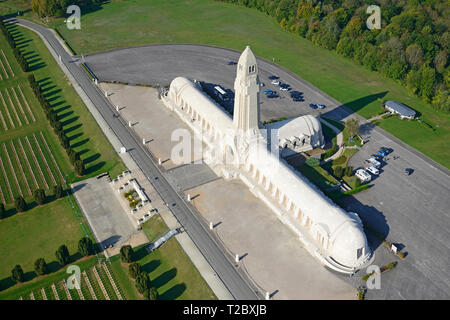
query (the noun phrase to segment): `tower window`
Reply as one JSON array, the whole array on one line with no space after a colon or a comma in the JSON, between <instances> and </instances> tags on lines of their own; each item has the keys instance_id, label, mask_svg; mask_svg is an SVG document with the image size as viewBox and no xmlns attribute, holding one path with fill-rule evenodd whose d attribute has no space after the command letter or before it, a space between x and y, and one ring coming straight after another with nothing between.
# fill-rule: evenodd
<instances>
[{"instance_id":1,"label":"tower window","mask_svg":"<svg viewBox=\"0 0 450 320\"><path fill-rule=\"evenodd\" d=\"M251 71L252 67L250 65L249 68L249 73L253 72Z\"/></svg>"}]
</instances>

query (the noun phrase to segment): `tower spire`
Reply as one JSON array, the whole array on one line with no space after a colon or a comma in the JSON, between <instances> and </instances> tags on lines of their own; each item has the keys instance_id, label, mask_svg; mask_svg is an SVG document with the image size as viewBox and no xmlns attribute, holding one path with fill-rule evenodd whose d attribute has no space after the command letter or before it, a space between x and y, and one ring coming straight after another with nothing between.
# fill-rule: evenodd
<instances>
[{"instance_id":1,"label":"tower spire","mask_svg":"<svg viewBox=\"0 0 450 320\"><path fill-rule=\"evenodd\" d=\"M259 127L260 118L259 111L259 86L258 69L255 56L248 45L241 55L238 62L237 69L237 73L234 85L235 92L235 96L233 120L234 129L242 130L245 134L250 130L257 130Z\"/></svg>"}]
</instances>

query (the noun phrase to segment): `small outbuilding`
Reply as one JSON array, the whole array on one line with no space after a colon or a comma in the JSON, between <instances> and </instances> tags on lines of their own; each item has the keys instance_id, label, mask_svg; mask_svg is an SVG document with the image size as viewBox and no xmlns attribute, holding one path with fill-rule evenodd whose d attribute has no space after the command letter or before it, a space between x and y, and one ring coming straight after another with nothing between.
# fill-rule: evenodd
<instances>
[{"instance_id":1,"label":"small outbuilding","mask_svg":"<svg viewBox=\"0 0 450 320\"><path fill-rule=\"evenodd\" d=\"M415 119L417 115L416 111L412 109L401 103L394 101L386 101L384 104L384 108L386 109L393 114L398 114L401 119L407 118L405 119Z\"/></svg>"}]
</instances>

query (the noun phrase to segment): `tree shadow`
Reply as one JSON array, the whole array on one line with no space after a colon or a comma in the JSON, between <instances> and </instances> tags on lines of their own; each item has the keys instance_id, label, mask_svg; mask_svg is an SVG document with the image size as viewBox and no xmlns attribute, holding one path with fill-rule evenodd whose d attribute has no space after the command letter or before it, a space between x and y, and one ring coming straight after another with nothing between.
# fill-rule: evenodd
<instances>
[{"instance_id":1,"label":"tree shadow","mask_svg":"<svg viewBox=\"0 0 450 320\"><path fill-rule=\"evenodd\" d=\"M82 127L82 124L77 124L73 126L64 130L64 133L67 134ZM69 139L70 141L70 138Z\"/></svg>"},{"instance_id":2,"label":"tree shadow","mask_svg":"<svg viewBox=\"0 0 450 320\"><path fill-rule=\"evenodd\" d=\"M83 162L85 165L92 162L96 160L101 157L100 153L96 153L96 154L90 156L83 160Z\"/></svg>"},{"instance_id":3,"label":"tree shadow","mask_svg":"<svg viewBox=\"0 0 450 320\"><path fill-rule=\"evenodd\" d=\"M75 116L71 118L62 122L62 124L61 122L62 126L67 126L67 125L76 121L79 119L79 116ZM89 140L88 137L87 140Z\"/></svg>"},{"instance_id":4,"label":"tree shadow","mask_svg":"<svg viewBox=\"0 0 450 320\"><path fill-rule=\"evenodd\" d=\"M52 104L51 105L53 108L58 107L58 106L63 104L67 102L65 100L61 100ZM60 109L54 111L57 113L58 113L65 110L72 107L70 106L72 105L66 105L65 107L61 107Z\"/></svg>"},{"instance_id":5,"label":"tree shadow","mask_svg":"<svg viewBox=\"0 0 450 320\"><path fill-rule=\"evenodd\" d=\"M159 300L174 300L182 295L183 293L186 289L186 285L183 283L179 284L178 284L169 289L159 296Z\"/></svg>"},{"instance_id":6,"label":"tree shadow","mask_svg":"<svg viewBox=\"0 0 450 320\"><path fill-rule=\"evenodd\" d=\"M54 90L50 92L44 94L44 97L47 98L53 96L58 93L62 91L61 89L58 89ZM45 99L48 100L50 99ZM48 91L47 89L46 91Z\"/></svg>"},{"instance_id":7,"label":"tree shadow","mask_svg":"<svg viewBox=\"0 0 450 320\"><path fill-rule=\"evenodd\" d=\"M81 154L82 155L90 151L90 149L84 149L80 151L79 150L78 154L81 158Z\"/></svg>"},{"instance_id":8,"label":"tree shadow","mask_svg":"<svg viewBox=\"0 0 450 320\"><path fill-rule=\"evenodd\" d=\"M65 118L73 114L75 112L71 111L69 111L67 112L57 116L57 120L60 121Z\"/></svg>"},{"instance_id":9,"label":"tree shadow","mask_svg":"<svg viewBox=\"0 0 450 320\"><path fill-rule=\"evenodd\" d=\"M89 141L89 138L86 138L82 140L77 142L70 146L73 148L76 148L83 145Z\"/></svg>"},{"instance_id":10,"label":"tree shadow","mask_svg":"<svg viewBox=\"0 0 450 320\"><path fill-rule=\"evenodd\" d=\"M44 62L42 62L31 66L29 66L28 70L29 72L38 70L42 68L46 67L46 63Z\"/></svg>"},{"instance_id":11,"label":"tree shadow","mask_svg":"<svg viewBox=\"0 0 450 320\"><path fill-rule=\"evenodd\" d=\"M14 286L16 284L14 280L13 280L11 276L5 278L0 280L0 291L3 291L9 288Z\"/></svg>"},{"instance_id":12,"label":"tree shadow","mask_svg":"<svg viewBox=\"0 0 450 320\"><path fill-rule=\"evenodd\" d=\"M105 163L106 162L103 161L99 162L91 166L86 169L86 174L90 174L102 168L105 164Z\"/></svg>"},{"instance_id":13,"label":"tree shadow","mask_svg":"<svg viewBox=\"0 0 450 320\"><path fill-rule=\"evenodd\" d=\"M332 115L330 118L337 120L342 120L348 116L347 110L349 109L355 113L356 113L363 108L373 102L380 99L381 100L389 91L385 91L379 93L373 94L345 103L338 107L323 114L323 116ZM381 101L380 104L381 106Z\"/></svg>"},{"instance_id":14,"label":"tree shadow","mask_svg":"<svg viewBox=\"0 0 450 320\"><path fill-rule=\"evenodd\" d=\"M157 288L159 288L165 285L177 275L177 269L175 268L173 268L169 270L164 272L153 280L151 282L152 286L154 286Z\"/></svg>"},{"instance_id":15,"label":"tree shadow","mask_svg":"<svg viewBox=\"0 0 450 320\"><path fill-rule=\"evenodd\" d=\"M141 246L136 250L134 252L134 260L137 261L138 261L142 259L149 254L148 253L146 249L146 247L149 245L147 244Z\"/></svg>"},{"instance_id":16,"label":"tree shadow","mask_svg":"<svg viewBox=\"0 0 450 320\"><path fill-rule=\"evenodd\" d=\"M42 94L43 93L44 93L54 88L58 88L57 87L56 85L50 85L54 83L50 81L49 81L47 82L43 83L45 84L40 84ZM45 95L44 96L45 98Z\"/></svg>"},{"instance_id":17,"label":"tree shadow","mask_svg":"<svg viewBox=\"0 0 450 320\"><path fill-rule=\"evenodd\" d=\"M146 272L150 274L152 272L158 268L161 264L160 260L154 259L147 263L142 266L141 269Z\"/></svg>"}]
</instances>

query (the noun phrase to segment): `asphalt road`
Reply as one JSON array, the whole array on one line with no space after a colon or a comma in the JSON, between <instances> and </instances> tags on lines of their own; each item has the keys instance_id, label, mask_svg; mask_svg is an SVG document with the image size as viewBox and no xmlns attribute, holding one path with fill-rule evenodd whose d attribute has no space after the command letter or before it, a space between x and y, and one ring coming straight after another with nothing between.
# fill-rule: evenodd
<instances>
[{"instance_id":1,"label":"asphalt road","mask_svg":"<svg viewBox=\"0 0 450 320\"><path fill-rule=\"evenodd\" d=\"M22 19L16 19L20 24L26 26L43 35L57 54L61 56L62 61L87 95L113 131L134 160L169 207L172 212L228 289L236 300L253 300L261 298L264 293L257 294L243 273L232 264L231 259L224 254L224 249L216 242L196 215L167 181L155 162L155 160L149 152L141 146L140 140L129 130L127 124L119 117L115 117L114 108L95 85L90 78L64 49L51 31L44 27Z\"/></svg>"}]
</instances>

